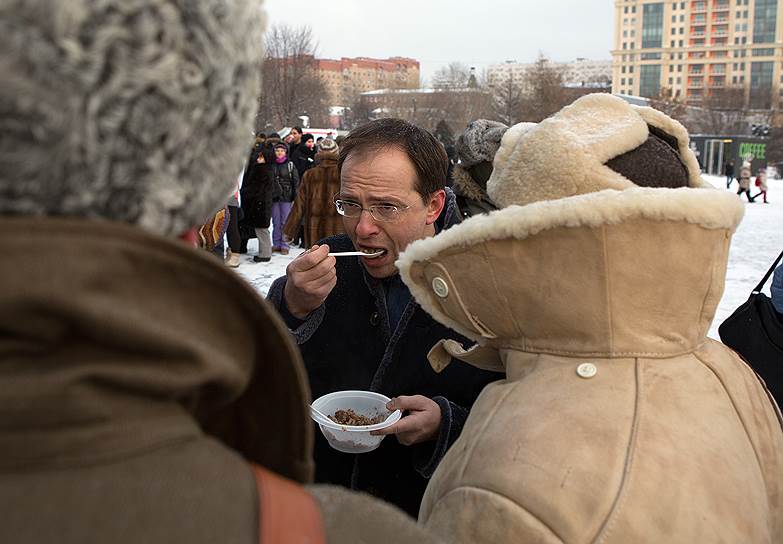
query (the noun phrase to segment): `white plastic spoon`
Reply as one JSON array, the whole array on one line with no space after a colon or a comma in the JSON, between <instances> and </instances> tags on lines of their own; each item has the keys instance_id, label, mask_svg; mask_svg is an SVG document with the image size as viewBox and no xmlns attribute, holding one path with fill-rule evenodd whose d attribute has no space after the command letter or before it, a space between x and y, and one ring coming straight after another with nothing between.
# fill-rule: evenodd
<instances>
[{"instance_id":1,"label":"white plastic spoon","mask_svg":"<svg viewBox=\"0 0 783 544\"><path fill-rule=\"evenodd\" d=\"M372 253L360 251L334 252L328 254L328 256L340 257L347 256L361 256L367 258L375 258L380 256L384 254L386 250L382 250Z\"/></svg>"}]
</instances>

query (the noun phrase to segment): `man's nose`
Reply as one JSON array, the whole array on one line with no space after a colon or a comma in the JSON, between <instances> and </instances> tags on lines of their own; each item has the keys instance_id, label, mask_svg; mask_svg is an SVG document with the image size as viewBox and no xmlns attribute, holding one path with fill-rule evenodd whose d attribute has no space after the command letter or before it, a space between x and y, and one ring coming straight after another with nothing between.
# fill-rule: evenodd
<instances>
[{"instance_id":1,"label":"man's nose","mask_svg":"<svg viewBox=\"0 0 783 544\"><path fill-rule=\"evenodd\" d=\"M358 237L363 238L377 234L378 228L376 221L372 216L369 210L362 210L360 214L356 228L356 233Z\"/></svg>"}]
</instances>

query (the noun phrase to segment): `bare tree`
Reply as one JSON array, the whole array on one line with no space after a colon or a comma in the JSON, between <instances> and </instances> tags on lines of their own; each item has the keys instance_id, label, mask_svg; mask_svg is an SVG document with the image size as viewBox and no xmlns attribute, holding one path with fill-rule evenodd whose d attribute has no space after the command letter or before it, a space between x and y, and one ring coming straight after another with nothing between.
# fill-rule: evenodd
<instances>
[{"instance_id":1,"label":"bare tree","mask_svg":"<svg viewBox=\"0 0 783 544\"><path fill-rule=\"evenodd\" d=\"M688 109L686 104L682 100L675 96L670 88L662 87L658 96L650 99L649 103L651 107L660 111L670 117L682 123L687 127L687 113Z\"/></svg>"},{"instance_id":2,"label":"bare tree","mask_svg":"<svg viewBox=\"0 0 783 544\"><path fill-rule=\"evenodd\" d=\"M447 66L442 67L435 72L432 79L432 86L437 89L456 88L467 88L471 80L472 73L470 68L465 64L458 62L452 62ZM475 75L473 79L475 82Z\"/></svg>"},{"instance_id":3,"label":"bare tree","mask_svg":"<svg viewBox=\"0 0 783 544\"><path fill-rule=\"evenodd\" d=\"M748 130L748 112L746 108L745 90L741 87L728 87L721 89L714 89L702 100L701 107L695 111L690 122L697 131L711 134L745 134Z\"/></svg>"},{"instance_id":4,"label":"bare tree","mask_svg":"<svg viewBox=\"0 0 783 544\"><path fill-rule=\"evenodd\" d=\"M539 122L557 112L572 101L564 86L564 76L562 70L551 63L541 52L535 63L526 73L523 87L525 91L520 113L522 121Z\"/></svg>"},{"instance_id":5,"label":"bare tree","mask_svg":"<svg viewBox=\"0 0 783 544\"><path fill-rule=\"evenodd\" d=\"M492 109L495 118L509 126L515 124L521 120L524 97L521 81L514 81L513 75L510 75L499 84L492 88Z\"/></svg>"},{"instance_id":6,"label":"bare tree","mask_svg":"<svg viewBox=\"0 0 783 544\"><path fill-rule=\"evenodd\" d=\"M284 25L276 25L271 27L266 37L266 56L262 72L263 82L259 113L259 121L272 124L277 127L299 124L298 115L308 115L311 119L311 124L318 125L323 123L328 114L326 109L327 99L325 86L319 76L315 59L317 45L311 29L306 26L295 28Z\"/></svg>"}]
</instances>

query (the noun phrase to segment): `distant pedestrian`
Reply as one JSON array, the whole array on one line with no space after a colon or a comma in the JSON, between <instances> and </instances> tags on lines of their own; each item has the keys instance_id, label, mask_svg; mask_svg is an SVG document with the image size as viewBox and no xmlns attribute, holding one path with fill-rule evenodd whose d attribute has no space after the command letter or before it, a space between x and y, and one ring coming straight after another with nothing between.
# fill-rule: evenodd
<instances>
[{"instance_id":1,"label":"distant pedestrian","mask_svg":"<svg viewBox=\"0 0 783 544\"><path fill-rule=\"evenodd\" d=\"M753 199L750 194L750 186L751 170L749 162L744 162L740 169L740 173L738 177L739 187L737 194L740 198L742 194L745 193L749 203L753 203Z\"/></svg>"},{"instance_id":2,"label":"distant pedestrian","mask_svg":"<svg viewBox=\"0 0 783 544\"><path fill-rule=\"evenodd\" d=\"M273 201L279 189L274 182L274 150L266 145L257 156L255 164L251 165L249 174L245 176L245 180L241 189L241 202L245 221L250 225L258 239L258 254L252 259L256 262L267 262L271 260L272 250L271 236L268 230L271 222Z\"/></svg>"},{"instance_id":3,"label":"distant pedestrian","mask_svg":"<svg viewBox=\"0 0 783 544\"><path fill-rule=\"evenodd\" d=\"M303 179L284 229L285 235L291 239L295 238L303 223L303 246L308 248L322 239L345 232L343 227L342 218L337 212L334 202L334 195L340 191L340 178L337 167L339 148L333 140L325 139L319 144L316 156L317 164L314 168L308 170Z\"/></svg>"},{"instance_id":4,"label":"distant pedestrian","mask_svg":"<svg viewBox=\"0 0 783 544\"><path fill-rule=\"evenodd\" d=\"M753 196L753 200L759 196L763 196L763 203L768 203L767 198L767 189L768 191L767 176L766 169L761 169L758 174L755 181L755 185L759 188L759 193Z\"/></svg>"},{"instance_id":5,"label":"distant pedestrian","mask_svg":"<svg viewBox=\"0 0 783 544\"><path fill-rule=\"evenodd\" d=\"M727 189L729 189L734 178L734 160L729 160L725 165L724 169L724 173L726 177L726 185Z\"/></svg>"},{"instance_id":6,"label":"distant pedestrian","mask_svg":"<svg viewBox=\"0 0 783 544\"><path fill-rule=\"evenodd\" d=\"M283 229L286 222L296 195L299 183L299 175L293 164L288 157L288 146L282 143L274 145L275 161L273 167L274 181L280 189L279 197L274 199L272 207L273 237L273 244L272 251L287 255L289 251L289 247L283 236Z\"/></svg>"},{"instance_id":7,"label":"distant pedestrian","mask_svg":"<svg viewBox=\"0 0 783 544\"><path fill-rule=\"evenodd\" d=\"M291 152L290 157L291 161L297 169L300 178L301 180L307 170L315 166L315 161L316 151L314 138L312 134L304 134L301 139L301 143L295 150Z\"/></svg>"}]
</instances>

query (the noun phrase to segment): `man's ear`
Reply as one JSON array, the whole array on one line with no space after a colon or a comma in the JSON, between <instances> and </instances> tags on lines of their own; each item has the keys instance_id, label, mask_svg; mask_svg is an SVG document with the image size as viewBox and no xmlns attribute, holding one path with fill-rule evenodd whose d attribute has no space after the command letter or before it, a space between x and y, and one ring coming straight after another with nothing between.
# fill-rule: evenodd
<instances>
[{"instance_id":1,"label":"man's ear","mask_svg":"<svg viewBox=\"0 0 783 544\"><path fill-rule=\"evenodd\" d=\"M639 146L623 154L613 158L605 163L609 168L622 175L637 185L644 187L666 187L670 188L685 187L689 186L689 177L687 168L681 158L679 151L677 139L673 136L654 126L648 124L649 134L647 140Z\"/></svg>"},{"instance_id":2,"label":"man's ear","mask_svg":"<svg viewBox=\"0 0 783 544\"><path fill-rule=\"evenodd\" d=\"M427 209L426 224L430 225L434 223L440 215L445 205L446 194L444 189L440 189L431 194L428 198L427 203Z\"/></svg>"}]
</instances>

